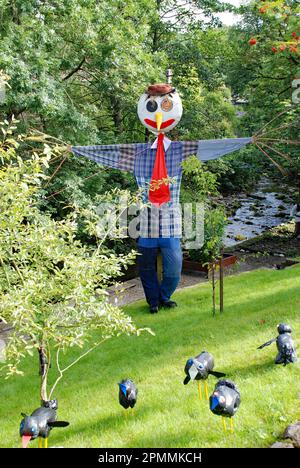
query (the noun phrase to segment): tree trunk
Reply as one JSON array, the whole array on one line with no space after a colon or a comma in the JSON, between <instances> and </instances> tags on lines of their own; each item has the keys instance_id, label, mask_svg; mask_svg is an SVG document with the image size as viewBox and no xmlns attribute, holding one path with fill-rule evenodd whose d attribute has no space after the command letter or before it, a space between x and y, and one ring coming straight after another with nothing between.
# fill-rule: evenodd
<instances>
[{"instance_id":1,"label":"tree trunk","mask_svg":"<svg viewBox=\"0 0 300 468\"><path fill-rule=\"evenodd\" d=\"M40 387L40 397L42 401L48 401L47 386L47 381L49 366L49 361L47 357L46 349L42 346L38 348L39 358L39 374L41 378Z\"/></svg>"},{"instance_id":2,"label":"tree trunk","mask_svg":"<svg viewBox=\"0 0 300 468\"><path fill-rule=\"evenodd\" d=\"M145 143L148 143L150 138L150 132L146 127L145 129Z\"/></svg>"},{"instance_id":3,"label":"tree trunk","mask_svg":"<svg viewBox=\"0 0 300 468\"><path fill-rule=\"evenodd\" d=\"M19 11L17 6L16 6L14 1L12 2L11 2L10 6L12 18L12 20L15 24L19 25L21 24Z\"/></svg>"},{"instance_id":4,"label":"tree trunk","mask_svg":"<svg viewBox=\"0 0 300 468\"><path fill-rule=\"evenodd\" d=\"M158 20L154 25L153 23L153 28L152 47L152 53L154 53L158 51L160 47L159 46L159 35L160 23L161 21L160 16L161 0L156 0L156 8L158 16Z\"/></svg>"},{"instance_id":5,"label":"tree trunk","mask_svg":"<svg viewBox=\"0 0 300 468\"><path fill-rule=\"evenodd\" d=\"M118 134L122 134L123 130L123 123L122 112L119 99L117 97L113 96L111 96L110 101L111 99L112 109L112 114L115 126Z\"/></svg>"}]
</instances>

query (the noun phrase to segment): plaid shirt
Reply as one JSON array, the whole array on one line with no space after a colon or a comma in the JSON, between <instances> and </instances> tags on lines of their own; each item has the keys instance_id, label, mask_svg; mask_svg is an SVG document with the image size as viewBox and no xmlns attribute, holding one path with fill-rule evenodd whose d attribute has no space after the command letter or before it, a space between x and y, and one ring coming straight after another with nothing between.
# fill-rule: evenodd
<instances>
[{"instance_id":1,"label":"plaid shirt","mask_svg":"<svg viewBox=\"0 0 300 468\"><path fill-rule=\"evenodd\" d=\"M192 154L197 154L200 160L205 160L214 159L235 150L247 143L252 139L225 139L223 140L177 141L172 142L165 153L165 157L168 176L172 178L170 186L171 198L169 202L165 203L159 208L152 206L141 210L140 217L140 237L152 238L163 237L182 237L182 220L181 209L179 201L180 189L182 174L182 161ZM141 143L125 144L93 146L82 146L72 147L72 152L77 155L86 157L103 165L124 171L132 172L135 176L138 185L142 190L144 197L144 201L148 201L148 195L151 178L156 155L156 149L152 147L153 143ZM209 153L213 144L213 154Z\"/></svg>"}]
</instances>

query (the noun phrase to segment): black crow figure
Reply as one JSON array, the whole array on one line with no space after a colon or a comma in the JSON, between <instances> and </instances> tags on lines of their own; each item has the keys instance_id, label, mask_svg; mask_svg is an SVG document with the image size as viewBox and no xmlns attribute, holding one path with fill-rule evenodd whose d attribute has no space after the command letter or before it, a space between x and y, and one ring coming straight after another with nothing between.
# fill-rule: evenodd
<instances>
[{"instance_id":1,"label":"black crow figure","mask_svg":"<svg viewBox=\"0 0 300 468\"><path fill-rule=\"evenodd\" d=\"M277 330L279 334L277 337L265 343L256 349L262 349L276 341L278 353L275 360L275 364L282 364L285 366L290 363L293 363L297 361L295 346L294 342L291 335L292 331L291 327L286 324L282 323L277 326Z\"/></svg>"},{"instance_id":2,"label":"black crow figure","mask_svg":"<svg viewBox=\"0 0 300 468\"><path fill-rule=\"evenodd\" d=\"M128 407L134 408L135 405L137 400L138 389L137 388L133 381L129 379L124 379L118 384L119 386L119 401L120 405L124 407L126 409L130 408Z\"/></svg>"},{"instance_id":3,"label":"black crow figure","mask_svg":"<svg viewBox=\"0 0 300 468\"><path fill-rule=\"evenodd\" d=\"M49 434L53 427L65 427L69 425L69 423L64 421L57 421L56 418L57 416L56 411L58 407L57 400L46 401L48 402L43 401L42 406L33 411L33 413L29 416L23 413L22 414L23 418L20 424L20 435L22 439L22 447L27 448L29 442L34 439L39 438L39 448L43 448L42 439L44 439L44 448L48 448L48 440Z\"/></svg>"},{"instance_id":4,"label":"black crow figure","mask_svg":"<svg viewBox=\"0 0 300 468\"><path fill-rule=\"evenodd\" d=\"M209 352L204 351L194 358L190 358L186 363L184 371L185 371L186 376L184 380L184 385L188 384L190 380L197 380L198 382L199 398L202 399L202 391L201 386L199 381L204 380L204 388L206 399L208 399L208 388L206 380L210 374L218 378L224 377L226 374L219 372L213 371L214 365L214 358Z\"/></svg>"},{"instance_id":5,"label":"black crow figure","mask_svg":"<svg viewBox=\"0 0 300 468\"><path fill-rule=\"evenodd\" d=\"M240 393L236 384L230 380L225 379L223 380L219 380L216 385L213 393L210 397L210 409L213 413L222 417L223 428L226 432L227 428L225 419L226 417L230 418L230 423L231 431L233 432L233 417L237 411L240 405L241 400Z\"/></svg>"}]
</instances>

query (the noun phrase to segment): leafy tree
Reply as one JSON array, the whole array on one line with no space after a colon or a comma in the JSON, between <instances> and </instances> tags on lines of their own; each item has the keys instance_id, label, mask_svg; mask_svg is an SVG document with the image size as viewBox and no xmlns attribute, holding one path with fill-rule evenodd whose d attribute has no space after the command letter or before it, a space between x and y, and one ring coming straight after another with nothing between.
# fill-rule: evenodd
<instances>
[{"instance_id":1,"label":"leafy tree","mask_svg":"<svg viewBox=\"0 0 300 468\"><path fill-rule=\"evenodd\" d=\"M130 318L108 300L107 288L135 258L134 252L124 255L117 255L103 245L104 240L98 229L99 217L95 212L87 209L83 212L75 208L62 220L55 220L38 209L38 201L41 185L47 181L46 170L54 153L46 145L43 153L37 151L25 159L20 158L19 153L20 144L26 140L26 136L13 137L15 126L5 122L2 129L3 137L0 146L0 192L2 216L0 222L0 318L13 327L6 348L6 362L1 370L8 376L20 373L20 363L25 356L38 352L41 378L40 394L42 401L51 398L54 388L65 372L81 358L110 337L122 334L139 334L141 330L137 329ZM90 347L74 361L62 368L60 360L61 354L71 347L82 347L89 344ZM81 219L90 235L97 238L97 246L83 245L76 236L78 219ZM48 376L50 367L56 361L58 376L51 390L48 385Z\"/></svg>"},{"instance_id":2,"label":"leafy tree","mask_svg":"<svg viewBox=\"0 0 300 468\"><path fill-rule=\"evenodd\" d=\"M57 2L30 0L9 2L5 0L0 0L0 31L1 43L0 66L11 78L11 91L7 94L5 102L0 102L0 118L11 120L13 115L19 118L19 128L23 131L33 127L74 145L132 141L143 141L146 136L136 117L136 102L149 80L158 80L163 54L158 52L153 57L147 46L152 4L146 1L129 1L65 0ZM95 164L76 158L64 162L56 176L50 181L45 190L43 208L59 219L66 213L63 206L74 203L83 207L92 204L96 193L104 193L108 178L113 186L134 189L133 178L116 171L99 171ZM53 173L60 161L56 161L56 166L50 161L49 174Z\"/></svg>"},{"instance_id":3,"label":"leafy tree","mask_svg":"<svg viewBox=\"0 0 300 468\"><path fill-rule=\"evenodd\" d=\"M220 25L213 12L224 10L227 6L215 0L190 0L181 4L172 0L130 1L63 0L59 3L33 0L15 1L0 0L1 21L0 30L2 50L0 57L0 67L11 76L11 89L4 103L0 103L0 117L10 120L13 115L20 119L19 127L24 131L33 127L72 144L93 144L143 141L149 137L136 116L136 105L138 97L150 81L164 80L165 69L170 66L174 68L174 84L179 87L184 102L185 112L180 128L174 137L187 138L207 138L215 136L233 136L234 112L230 102L230 91L225 87L220 58L226 50L226 39L221 30L213 32L208 29L209 25ZM112 184L134 190L134 182L132 177L117 171L101 171L91 162L75 158L65 161L45 189L43 208L59 219L64 215L63 206L74 203L84 207L93 203L94 197L105 190L108 178ZM50 161L49 175L56 170ZM214 46L218 42L218 51Z\"/></svg>"},{"instance_id":4,"label":"leafy tree","mask_svg":"<svg viewBox=\"0 0 300 468\"><path fill-rule=\"evenodd\" d=\"M242 23L232 28L230 33L233 52L232 58L226 66L227 81L234 93L247 101L245 116L240 120L240 127L253 134L262 127L266 144L263 148L270 163L275 164L282 173L289 177L293 185L297 188L300 179L299 154L297 146L289 143L299 141L299 106L292 103L293 81L300 73L299 42L299 18L300 8L298 3L284 0L273 2L253 1L241 8L243 19ZM265 125L272 120L270 125Z\"/></svg>"}]
</instances>

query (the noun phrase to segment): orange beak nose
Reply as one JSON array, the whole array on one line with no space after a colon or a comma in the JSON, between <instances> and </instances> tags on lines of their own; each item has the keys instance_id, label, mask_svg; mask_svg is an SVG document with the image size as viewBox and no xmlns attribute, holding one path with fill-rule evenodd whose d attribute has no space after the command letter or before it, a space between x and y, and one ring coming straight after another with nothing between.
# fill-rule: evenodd
<instances>
[{"instance_id":1,"label":"orange beak nose","mask_svg":"<svg viewBox=\"0 0 300 468\"><path fill-rule=\"evenodd\" d=\"M22 448L27 448L28 445L30 440L31 440L31 436L29 434L29 436L27 435L23 435L22 438Z\"/></svg>"},{"instance_id":2,"label":"orange beak nose","mask_svg":"<svg viewBox=\"0 0 300 468\"><path fill-rule=\"evenodd\" d=\"M163 114L161 112L157 112L155 116L157 128L158 132L160 130L163 119Z\"/></svg>"}]
</instances>

